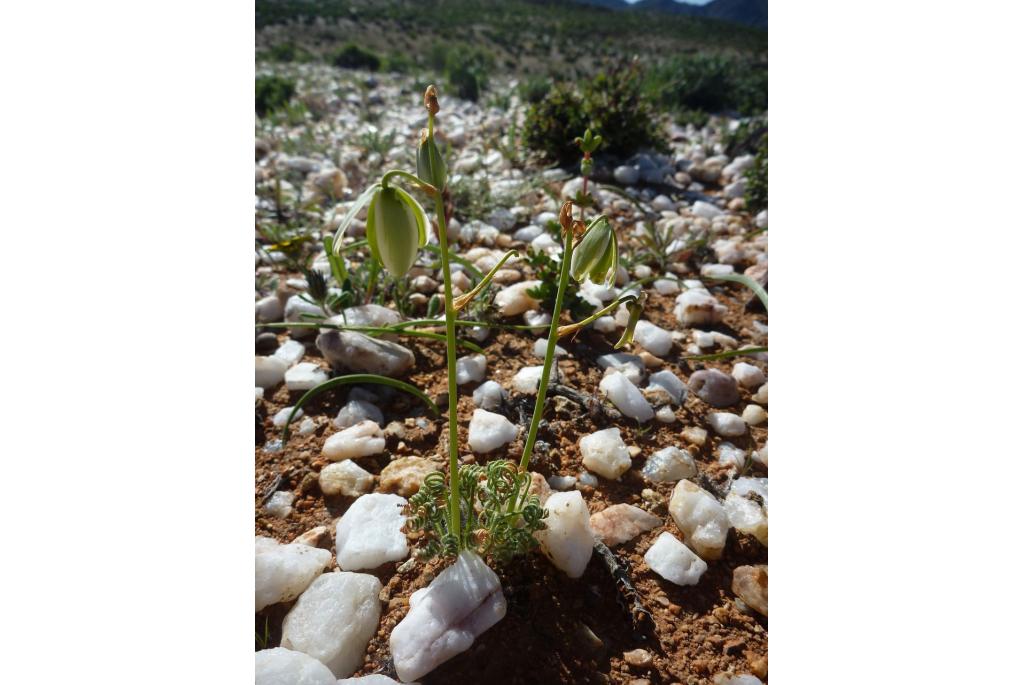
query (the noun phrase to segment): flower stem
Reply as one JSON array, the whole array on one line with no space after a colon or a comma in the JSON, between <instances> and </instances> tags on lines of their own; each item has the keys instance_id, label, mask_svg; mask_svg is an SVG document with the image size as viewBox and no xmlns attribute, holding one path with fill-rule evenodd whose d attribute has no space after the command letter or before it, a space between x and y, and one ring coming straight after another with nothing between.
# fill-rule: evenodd
<instances>
[{"instance_id":1,"label":"flower stem","mask_svg":"<svg viewBox=\"0 0 1024 685\"><path fill-rule=\"evenodd\" d=\"M568 282L573 246L573 235L571 230L564 230L564 246L561 265L559 283L552 315L547 342L547 346L542 374L538 387L535 407L522 457L519 466L520 471L526 471L535 444L540 421L542 417L550 374L558 338L557 333L564 297Z\"/></svg>"},{"instance_id":2,"label":"flower stem","mask_svg":"<svg viewBox=\"0 0 1024 685\"><path fill-rule=\"evenodd\" d=\"M383 175L380 183L383 188L388 188L390 180L396 177L404 179L414 184L429 195L436 198L440 198L440 194L437 188L430 184L423 181L413 174L402 170L390 170Z\"/></svg>"},{"instance_id":3,"label":"flower stem","mask_svg":"<svg viewBox=\"0 0 1024 685\"><path fill-rule=\"evenodd\" d=\"M456 361L455 312L453 308L451 273L448 255L448 242L443 199L440 194L435 194L435 203L444 287L444 291L448 388L449 447L450 469L449 510L450 519L449 530L462 547L459 485L457 406L458 398L456 379Z\"/></svg>"}]
</instances>

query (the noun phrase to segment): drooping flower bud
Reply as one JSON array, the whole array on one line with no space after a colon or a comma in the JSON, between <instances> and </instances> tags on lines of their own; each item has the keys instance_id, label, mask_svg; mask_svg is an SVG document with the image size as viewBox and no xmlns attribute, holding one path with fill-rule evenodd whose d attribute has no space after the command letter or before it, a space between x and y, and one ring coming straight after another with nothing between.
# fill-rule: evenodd
<instances>
[{"instance_id":1,"label":"drooping flower bud","mask_svg":"<svg viewBox=\"0 0 1024 685\"><path fill-rule=\"evenodd\" d=\"M417 153L417 176L420 180L433 186L443 192L447 179L447 169L446 164L437 146L433 136L429 136L425 129L421 134L421 141Z\"/></svg>"},{"instance_id":2,"label":"drooping flower bud","mask_svg":"<svg viewBox=\"0 0 1024 685\"><path fill-rule=\"evenodd\" d=\"M437 91L435 85L428 85L424 93L424 105L428 112L431 116L436 115L439 111L439 106L437 98Z\"/></svg>"},{"instance_id":3,"label":"drooping flower bud","mask_svg":"<svg viewBox=\"0 0 1024 685\"><path fill-rule=\"evenodd\" d=\"M573 252L569 272L578 283L589 277L592 282L609 284L614 280L618 267L617 237L606 215L600 215L590 223L582 239Z\"/></svg>"},{"instance_id":4,"label":"drooping flower bud","mask_svg":"<svg viewBox=\"0 0 1024 685\"><path fill-rule=\"evenodd\" d=\"M370 203L367 214L366 229L367 240L373 257L396 278L405 275L415 262L419 249L427 243L427 219L424 210L414 198L402 189L395 187L379 188Z\"/></svg>"}]
</instances>

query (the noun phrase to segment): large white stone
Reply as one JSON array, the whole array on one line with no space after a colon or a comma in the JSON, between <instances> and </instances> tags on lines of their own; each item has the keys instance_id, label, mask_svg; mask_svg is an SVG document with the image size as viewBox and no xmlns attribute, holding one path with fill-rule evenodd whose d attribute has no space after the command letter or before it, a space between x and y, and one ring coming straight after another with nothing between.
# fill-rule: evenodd
<instances>
[{"instance_id":1,"label":"large white stone","mask_svg":"<svg viewBox=\"0 0 1024 685\"><path fill-rule=\"evenodd\" d=\"M298 544L281 544L272 538L257 536L255 540L255 611L260 611L269 605L292 600L305 590L312 581L331 561L330 551Z\"/></svg>"},{"instance_id":2,"label":"large white stone","mask_svg":"<svg viewBox=\"0 0 1024 685\"><path fill-rule=\"evenodd\" d=\"M729 522L724 508L711 494L688 480L681 480L675 487L669 505L669 511L683 535L684 542L704 559L717 559L721 557L729 528Z\"/></svg>"},{"instance_id":3,"label":"large white stone","mask_svg":"<svg viewBox=\"0 0 1024 685\"><path fill-rule=\"evenodd\" d=\"M373 475L350 460L342 460L342 461L326 465L319 474L319 486L325 496L342 495L355 497L368 492L373 488Z\"/></svg>"},{"instance_id":4,"label":"large white stone","mask_svg":"<svg viewBox=\"0 0 1024 685\"><path fill-rule=\"evenodd\" d=\"M374 569L387 562L407 558L409 551L406 537L402 530L407 517L401 512L407 504L407 499L393 494L372 493L363 495L355 500L338 522L336 532L336 555L339 567L344 570Z\"/></svg>"},{"instance_id":5,"label":"large white stone","mask_svg":"<svg viewBox=\"0 0 1024 685\"><path fill-rule=\"evenodd\" d=\"M284 360L273 356L255 356L255 383L256 387L265 388L271 388L277 385L283 381L288 370L289 366Z\"/></svg>"},{"instance_id":6,"label":"large white stone","mask_svg":"<svg viewBox=\"0 0 1024 685\"><path fill-rule=\"evenodd\" d=\"M288 391L305 391L313 388L322 383L327 381L328 377L327 373L314 363L307 362L297 364L286 371L284 377Z\"/></svg>"},{"instance_id":7,"label":"large white stone","mask_svg":"<svg viewBox=\"0 0 1024 685\"><path fill-rule=\"evenodd\" d=\"M325 665L316 659L304 653L280 647L255 652L255 685L335 685L337 681L335 677Z\"/></svg>"},{"instance_id":8,"label":"large white stone","mask_svg":"<svg viewBox=\"0 0 1024 685\"><path fill-rule=\"evenodd\" d=\"M617 352L607 354L598 356L595 360L600 367L606 370L606 375L613 370L622 373L631 382L635 384L639 384L643 378L645 370L643 360L637 355Z\"/></svg>"},{"instance_id":9,"label":"large white stone","mask_svg":"<svg viewBox=\"0 0 1024 685\"><path fill-rule=\"evenodd\" d=\"M590 525L590 516L588 508L580 492L555 492L546 500L545 507L549 513L545 521L547 528L536 534L542 550L551 560L554 565L572 578L579 578L585 570L592 554L594 543L594 533Z\"/></svg>"},{"instance_id":10,"label":"large white stone","mask_svg":"<svg viewBox=\"0 0 1024 685\"><path fill-rule=\"evenodd\" d=\"M600 382L599 388L618 409L626 416L644 422L651 420L654 416L654 410L637 387L622 373L614 371L607 374Z\"/></svg>"},{"instance_id":11,"label":"large white stone","mask_svg":"<svg viewBox=\"0 0 1024 685\"><path fill-rule=\"evenodd\" d=\"M342 408L334 420L334 424L337 428L342 429L350 427L362 421L368 420L381 424L385 421L381 411L377 406L370 402L362 399L350 399Z\"/></svg>"},{"instance_id":12,"label":"large white stone","mask_svg":"<svg viewBox=\"0 0 1024 685\"><path fill-rule=\"evenodd\" d=\"M542 376L543 366L526 366L521 368L512 378L512 385L513 389L522 394L536 394ZM562 379L563 374L557 370L557 362L552 363L549 379L549 384Z\"/></svg>"},{"instance_id":13,"label":"large white stone","mask_svg":"<svg viewBox=\"0 0 1024 685\"><path fill-rule=\"evenodd\" d=\"M631 460L628 449L622 439L618 428L614 427L592 433L579 439L579 444L583 465L588 469L608 479L613 480L617 479L631 467Z\"/></svg>"},{"instance_id":14,"label":"large white stone","mask_svg":"<svg viewBox=\"0 0 1024 685\"><path fill-rule=\"evenodd\" d=\"M398 676L404 682L410 682L428 673L455 655L468 649L477 637L504 617L506 610L506 604L497 575L473 552L463 551L453 565L443 570L428 587L417 591L409 598L410 610L404 619L393 629L390 639L391 653Z\"/></svg>"},{"instance_id":15,"label":"large white stone","mask_svg":"<svg viewBox=\"0 0 1024 685\"><path fill-rule=\"evenodd\" d=\"M350 331L327 330L317 337L316 344L324 356L334 367L356 373L368 373L396 377L402 374L415 364L415 357L412 351L395 342L378 338L372 338L362 333Z\"/></svg>"},{"instance_id":16,"label":"large white stone","mask_svg":"<svg viewBox=\"0 0 1024 685\"><path fill-rule=\"evenodd\" d=\"M486 357L482 354L476 354L457 359L456 364L456 381L458 385L475 382L479 382L485 379L487 363Z\"/></svg>"},{"instance_id":17,"label":"large white stone","mask_svg":"<svg viewBox=\"0 0 1024 685\"><path fill-rule=\"evenodd\" d=\"M369 456L383 452L385 448L386 441L380 427L375 421L363 421L330 436L325 442L322 448L322 455L334 461Z\"/></svg>"},{"instance_id":18,"label":"large white stone","mask_svg":"<svg viewBox=\"0 0 1024 685\"><path fill-rule=\"evenodd\" d=\"M471 449L477 453L487 453L513 441L518 433L518 428L504 416L481 409L475 409L469 425L468 436L468 442Z\"/></svg>"},{"instance_id":19,"label":"large white stone","mask_svg":"<svg viewBox=\"0 0 1024 685\"><path fill-rule=\"evenodd\" d=\"M768 478L739 477L733 483L729 493L725 500L724 507L730 524L738 531L752 535L758 539L761 543L767 546L768 542Z\"/></svg>"},{"instance_id":20,"label":"large white stone","mask_svg":"<svg viewBox=\"0 0 1024 685\"><path fill-rule=\"evenodd\" d=\"M505 317L514 316L539 307L539 302L528 295L526 291L540 285L540 281L532 280L518 283L505 287L494 296L494 303L498 308L499 314Z\"/></svg>"},{"instance_id":21,"label":"large white stone","mask_svg":"<svg viewBox=\"0 0 1024 685\"><path fill-rule=\"evenodd\" d=\"M595 534L609 547L619 545L632 539L638 535L661 525L662 521L659 517L655 516L640 508L630 504L620 503L608 507L594 514L590 518L591 527Z\"/></svg>"},{"instance_id":22,"label":"large white stone","mask_svg":"<svg viewBox=\"0 0 1024 685\"><path fill-rule=\"evenodd\" d=\"M382 588L381 582L370 574L336 572L321 575L302 594L283 621L281 646L308 654L326 665L336 677L347 677L361 667L369 640L376 632L381 610L381 604L378 596Z\"/></svg>"},{"instance_id":23,"label":"large white stone","mask_svg":"<svg viewBox=\"0 0 1024 685\"><path fill-rule=\"evenodd\" d=\"M305 345L298 341L289 339L280 345L275 352L271 355L286 362L290 367L300 362L305 353Z\"/></svg>"},{"instance_id":24,"label":"large white stone","mask_svg":"<svg viewBox=\"0 0 1024 685\"><path fill-rule=\"evenodd\" d=\"M696 216L710 220L716 217L724 215L723 211L714 205L704 201L696 201L691 208L691 210Z\"/></svg>"},{"instance_id":25,"label":"large white stone","mask_svg":"<svg viewBox=\"0 0 1024 685\"><path fill-rule=\"evenodd\" d=\"M667 580L681 586L696 585L702 575L707 569L707 564L685 545L676 538L671 533L663 532L645 554L644 559L648 566L656 573Z\"/></svg>"},{"instance_id":26,"label":"large white stone","mask_svg":"<svg viewBox=\"0 0 1024 685\"><path fill-rule=\"evenodd\" d=\"M749 425L754 426L764 423L768 418L767 413L762 407L756 404L751 404L744 408L742 415L743 420Z\"/></svg>"},{"instance_id":27,"label":"large white stone","mask_svg":"<svg viewBox=\"0 0 1024 685\"><path fill-rule=\"evenodd\" d=\"M633 340L649 352L658 357L662 357L668 354L672 347L672 337L670 332L646 320L639 320L635 327Z\"/></svg>"},{"instance_id":28,"label":"large white stone","mask_svg":"<svg viewBox=\"0 0 1024 685\"><path fill-rule=\"evenodd\" d=\"M725 412L713 412L708 417L708 423L713 430L719 435L726 437L733 437L744 435L747 431L747 423L739 416L733 413Z\"/></svg>"},{"instance_id":29,"label":"large white stone","mask_svg":"<svg viewBox=\"0 0 1024 685\"><path fill-rule=\"evenodd\" d=\"M653 453L648 459L641 471L643 477L652 482L672 482L690 478L696 475L698 470L692 455L688 451L682 450L674 446L669 446Z\"/></svg>"}]
</instances>

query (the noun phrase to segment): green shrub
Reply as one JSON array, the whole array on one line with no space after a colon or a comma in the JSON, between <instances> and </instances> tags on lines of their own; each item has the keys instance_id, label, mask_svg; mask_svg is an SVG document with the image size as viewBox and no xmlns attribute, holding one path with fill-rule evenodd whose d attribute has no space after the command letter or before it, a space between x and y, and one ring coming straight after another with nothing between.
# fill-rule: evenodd
<instances>
[{"instance_id":1,"label":"green shrub","mask_svg":"<svg viewBox=\"0 0 1024 685\"><path fill-rule=\"evenodd\" d=\"M495 61L493 53L483 48L462 44L451 45L436 43L431 46L427 56L427 62L434 71L443 72L452 94L460 98L477 101L488 84L487 74L494 69Z\"/></svg>"},{"instance_id":2,"label":"green shrub","mask_svg":"<svg viewBox=\"0 0 1024 685\"><path fill-rule=\"evenodd\" d=\"M521 83L518 88L520 97L523 101L532 104L540 103L551 90L552 84L549 78L541 76L531 76Z\"/></svg>"},{"instance_id":3,"label":"green shrub","mask_svg":"<svg viewBox=\"0 0 1024 685\"><path fill-rule=\"evenodd\" d=\"M766 133L762 139L753 164L745 173L747 184L745 198L748 211L757 212L768 207L768 137Z\"/></svg>"},{"instance_id":4,"label":"green shrub","mask_svg":"<svg viewBox=\"0 0 1024 685\"><path fill-rule=\"evenodd\" d=\"M263 117L276 110L284 108L295 94L295 82L276 76L258 76L255 81L255 108L258 116Z\"/></svg>"},{"instance_id":5,"label":"green shrub","mask_svg":"<svg viewBox=\"0 0 1024 685\"><path fill-rule=\"evenodd\" d=\"M375 54L353 43L348 43L333 54L332 63L337 67L349 69L365 69L371 71L377 71L381 65L381 59Z\"/></svg>"},{"instance_id":6,"label":"green shrub","mask_svg":"<svg viewBox=\"0 0 1024 685\"><path fill-rule=\"evenodd\" d=\"M640 80L635 66L617 68L602 72L583 84L579 92L566 83L553 86L545 97L528 109L523 132L525 144L545 159L565 165L577 162L581 153L573 139L588 128L605 139L601 151L619 157L627 157L645 147L660 148L663 144L659 137L658 126L650 103L640 90Z\"/></svg>"},{"instance_id":7,"label":"green shrub","mask_svg":"<svg viewBox=\"0 0 1024 685\"><path fill-rule=\"evenodd\" d=\"M412 60L404 54L398 53L392 53L384 58L382 64L382 70L391 73L398 73L403 74L411 72L415 66Z\"/></svg>"},{"instance_id":8,"label":"green shrub","mask_svg":"<svg viewBox=\"0 0 1024 685\"><path fill-rule=\"evenodd\" d=\"M313 56L305 49L290 42L286 42L274 45L265 52L265 58L271 61L287 63L296 62L310 62Z\"/></svg>"},{"instance_id":9,"label":"green shrub","mask_svg":"<svg viewBox=\"0 0 1024 685\"><path fill-rule=\"evenodd\" d=\"M735 111L745 115L753 115L767 110L767 67L762 62L753 63L719 56L701 55L691 55L671 59L658 65L649 71L645 78L644 89L659 104L681 113L691 112L712 113Z\"/></svg>"}]
</instances>

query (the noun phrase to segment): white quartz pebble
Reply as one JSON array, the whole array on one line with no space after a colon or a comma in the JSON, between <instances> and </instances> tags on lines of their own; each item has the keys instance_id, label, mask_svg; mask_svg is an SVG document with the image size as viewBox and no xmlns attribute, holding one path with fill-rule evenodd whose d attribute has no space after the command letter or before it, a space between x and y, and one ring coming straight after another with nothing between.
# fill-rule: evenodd
<instances>
[{"instance_id":1,"label":"white quartz pebble","mask_svg":"<svg viewBox=\"0 0 1024 685\"><path fill-rule=\"evenodd\" d=\"M654 416L654 411L650 404L639 390L626 376L619 372L613 371L604 377L599 384L600 389L616 407L626 416L644 422L651 420Z\"/></svg>"},{"instance_id":2,"label":"white quartz pebble","mask_svg":"<svg viewBox=\"0 0 1024 685\"><path fill-rule=\"evenodd\" d=\"M321 471L319 475L319 486L324 495L330 496L339 495L355 497L368 492L372 489L374 478L372 474L359 466L354 461L344 460L339 462L328 464Z\"/></svg>"},{"instance_id":3,"label":"white quartz pebble","mask_svg":"<svg viewBox=\"0 0 1024 685\"><path fill-rule=\"evenodd\" d=\"M382 674L370 674L364 676L342 679L338 680L336 685L401 685L400 682Z\"/></svg>"},{"instance_id":4,"label":"white quartz pebble","mask_svg":"<svg viewBox=\"0 0 1024 685\"><path fill-rule=\"evenodd\" d=\"M672 347L672 337L670 332L646 320L639 320L636 325L634 332L633 340L650 353L658 357L662 357L668 354Z\"/></svg>"},{"instance_id":5,"label":"white quartz pebble","mask_svg":"<svg viewBox=\"0 0 1024 685\"><path fill-rule=\"evenodd\" d=\"M618 427L614 427L592 433L581 438L579 444L583 465L588 469L610 480L617 479L630 468L632 462L627 448L621 437Z\"/></svg>"},{"instance_id":6,"label":"white quartz pebble","mask_svg":"<svg viewBox=\"0 0 1024 685\"><path fill-rule=\"evenodd\" d=\"M705 559L717 559L721 556L729 528L728 518L723 507L714 496L688 480L681 480L675 487L669 505L669 512L683 535L684 542L700 556Z\"/></svg>"},{"instance_id":7,"label":"white quartz pebble","mask_svg":"<svg viewBox=\"0 0 1024 685\"><path fill-rule=\"evenodd\" d=\"M672 372L668 370L662 370L650 375L648 387L659 387L664 389L676 404L682 405L688 395L688 389L685 383Z\"/></svg>"},{"instance_id":8,"label":"white quartz pebble","mask_svg":"<svg viewBox=\"0 0 1024 685\"><path fill-rule=\"evenodd\" d=\"M518 433L518 427L510 422L505 416L487 411L483 409L475 409L469 425L468 436L468 442L471 449L477 453L487 453L513 441Z\"/></svg>"},{"instance_id":9,"label":"white quartz pebble","mask_svg":"<svg viewBox=\"0 0 1024 685\"><path fill-rule=\"evenodd\" d=\"M358 398L356 399L350 399L342 408L334 420L334 424L337 428L342 429L350 427L362 421L368 420L381 424L384 420L383 414L379 408L371 402Z\"/></svg>"},{"instance_id":10,"label":"white quartz pebble","mask_svg":"<svg viewBox=\"0 0 1024 685\"><path fill-rule=\"evenodd\" d=\"M477 383L485 379L487 363L486 357L482 354L477 354L459 358L456 362L456 384L461 385L468 383Z\"/></svg>"},{"instance_id":11,"label":"white quartz pebble","mask_svg":"<svg viewBox=\"0 0 1024 685\"><path fill-rule=\"evenodd\" d=\"M322 455L334 461L374 455L384 451L386 442L382 430L375 421L362 421L330 436L325 442L322 448Z\"/></svg>"},{"instance_id":12,"label":"white quartz pebble","mask_svg":"<svg viewBox=\"0 0 1024 685\"><path fill-rule=\"evenodd\" d=\"M733 413L725 412L713 412L708 417L708 423L713 430L719 435L726 437L733 437L743 435L747 432L747 424L741 417Z\"/></svg>"},{"instance_id":13,"label":"white quartz pebble","mask_svg":"<svg viewBox=\"0 0 1024 685\"><path fill-rule=\"evenodd\" d=\"M506 394L501 385L494 381L488 380L477 387L472 394L474 404L476 407L487 410L493 410L499 408L505 398Z\"/></svg>"},{"instance_id":14,"label":"white quartz pebble","mask_svg":"<svg viewBox=\"0 0 1024 685\"><path fill-rule=\"evenodd\" d=\"M641 471L643 477L652 482L673 482L692 477L697 475L697 468L693 457L689 452L674 446L670 446L657 451L650 456Z\"/></svg>"},{"instance_id":15,"label":"white quartz pebble","mask_svg":"<svg viewBox=\"0 0 1024 685\"><path fill-rule=\"evenodd\" d=\"M336 555L339 567L344 570L374 569L387 562L405 559L409 551L406 537L402 531L406 518L402 511L407 504L407 499L393 494L372 493L363 495L355 500L338 522L336 533Z\"/></svg>"},{"instance_id":16,"label":"white quartz pebble","mask_svg":"<svg viewBox=\"0 0 1024 685\"><path fill-rule=\"evenodd\" d=\"M742 415L743 420L749 425L754 426L764 423L768 418L767 413L762 407L756 404L751 404L746 407L743 412Z\"/></svg>"},{"instance_id":17,"label":"white quartz pebble","mask_svg":"<svg viewBox=\"0 0 1024 685\"><path fill-rule=\"evenodd\" d=\"M768 384L769 383L765 382L752 397L752 400L757 403L763 405L768 404Z\"/></svg>"},{"instance_id":18,"label":"white quartz pebble","mask_svg":"<svg viewBox=\"0 0 1024 685\"><path fill-rule=\"evenodd\" d=\"M548 343L548 339L543 337L536 340L533 347L533 355L538 358L542 359L546 357ZM555 347L555 357L565 356L568 352L563 348L556 344Z\"/></svg>"},{"instance_id":19,"label":"white quartz pebble","mask_svg":"<svg viewBox=\"0 0 1024 685\"><path fill-rule=\"evenodd\" d=\"M536 308L540 303L527 294L527 290L531 289L541 284L537 279L518 283L505 287L494 296L494 303L497 307L500 315L506 317L514 316Z\"/></svg>"},{"instance_id":20,"label":"white quartz pebble","mask_svg":"<svg viewBox=\"0 0 1024 685\"><path fill-rule=\"evenodd\" d=\"M255 685L336 685L337 681L330 669L316 659L304 653L280 647L255 652Z\"/></svg>"},{"instance_id":21,"label":"white quartz pebble","mask_svg":"<svg viewBox=\"0 0 1024 685\"><path fill-rule=\"evenodd\" d=\"M577 478L573 476L551 475L547 480L548 484L553 490L564 491L571 489L577 483Z\"/></svg>"},{"instance_id":22,"label":"white quartz pebble","mask_svg":"<svg viewBox=\"0 0 1024 685\"><path fill-rule=\"evenodd\" d=\"M676 305L674 309L674 314L679 322L685 325L705 324L721 322L727 310L707 290L693 288L685 291L676 297Z\"/></svg>"},{"instance_id":23,"label":"white quartz pebble","mask_svg":"<svg viewBox=\"0 0 1024 685\"><path fill-rule=\"evenodd\" d=\"M594 534L591 528L589 511L581 493L577 491L553 493L547 500L545 506L550 515L545 519L546 529L538 532L536 536L544 553L548 556L556 567L563 571L571 578L581 577L592 555L594 540Z\"/></svg>"},{"instance_id":24,"label":"white quartz pebble","mask_svg":"<svg viewBox=\"0 0 1024 685\"><path fill-rule=\"evenodd\" d=\"M597 364L602 368L606 369L606 376L613 371L617 371L623 374L632 384L639 384L644 376L645 368L643 361L639 356L620 352L615 352L596 357Z\"/></svg>"},{"instance_id":25,"label":"white quartz pebble","mask_svg":"<svg viewBox=\"0 0 1024 685\"><path fill-rule=\"evenodd\" d=\"M328 376L326 372L314 363L308 362L305 362L294 365L285 372L284 379L287 387L289 391L302 391L309 390L328 380Z\"/></svg>"},{"instance_id":26,"label":"white quartz pebble","mask_svg":"<svg viewBox=\"0 0 1024 685\"><path fill-rule=\"evenodd\" d=\"M746 362L739 362L732 368L732 375L737 381L741 385L749 389L757 388L766 382L766 377L761 369Z\"/></svg>"},{"instance_id":27,"label":"white quartz pebble","mask_svg":"<svg viewBox=\"0 0 1024 685\"><path fill-rule=\"evenodd\" d=\"M320 575L298 599L283 621L281 646L308 654L326 665L337 678L347 677L361 667L370 638L376 633L381 610L381 603L378 596L382 588L381 582L371 574L336 572Z\"/></svg>"},{"instance_id":28,"label":"white quartz pebble","mask_svg":"<svg viewBox=\"0 0 1024 685\"><path fill-rule=\"evenodd\" d=\"M289 491L275 491L264 506L265 511L270 515L279 518L287 518L291 513L295 495Z\"/></svg>"},{"instance_id":29,"label":"white quartz pebble","mask_svg":"<svg viewBox=\"0 0 1024 685\"><path fill-rule=\"evenodd\" d=\"M644 556L644 560L650 569L667 580L680 586L696 585L702 575L707 569L707 563L695 554L685 545L669 532L662 532Z\"/></svg>"},{"instance_id":30,"label":"white quartz pebble","mask_svg":"<svg viewBox=\"0 0 1024 685\"><path fill-rule=\"evenodd\" d=\"M724 507L730 523L737 531L753 535L763 544L767 546L768 542L768 478L739 477L734 481L724 503Z\"/></svg>"},{"instance_id":31,"label":"white quartz pebble","mask_svg":"<svg viewBox=\"0 0 1024 685\"><path fill-rule=\"evenodd\" d=\"M269 605L292 600L300 594L331 561L330 551L298 544L281 544L272 538L257 536L255 540L255 611L258 612Z\"/></svg>"},{"instance_id":32,"label":"white quartz pebble","mask_svg":"<svg viewBox=\"0 0 1024 685\"><path fill-rule=\"evenodd\" d=\"M281 428L284 426L293 410L293 407L284 407L275 414L272 419L272 422L275 427ZM295 419L302 417L304 413L300 408L295 414Z\"/></svg>"},{"instance_id":33,"label":"white quartz pebble","mask_svg":"<svg viewBox=\"0 0 1024 685\"><path fill-rule=\"evenodd\" d=\"M453 565L441 571L428 587L415 592L409 599L410 610L391 632L390 649L397 673L402 682L410 682L427 674L449 659L469 648L477 637L504 617L506 610L506 604L498 576L472 551L462 551Z\"/></svg>"},{"instance_id":34,"label":"white quartz pebble","mask_svg":"<svg viewBox=\"0 0 1024 685\"><path fill-rule=\"evenodd\" d=\"M305 345L298 341L289 339L282 343L273 354L273 356L282 360L290 367L299 362L305 354Z\"/></svg>"},{"instance_id":35,"label":"white quartz pebble","mask_svg":"<svg viewBox=\"0 0 1024 685\"><path fill-rule=\"evenodd\" d=\"M255 356L255 362L256 370L255 383L256 387L265 388L271 388L279 384L284 380L286 371L288 371L288 364L281 359L273 356Z\"/></svg>"},{"instance_id":36,"label":"white quartz pebble","mask_svg":"<svg viewBox=\"0 0 1024 685\"><path fill-rule=\"evenodd\" d=\"M522 394L536 394L542 376L543 366L524 366L512 377L512 385L513 389ZM556 373L557 367L557 363L553 363L550 373L549 380L549 384L555 381L556 377L560 380L564 375L560 372Z\"/></svg>"}]
</instances>

